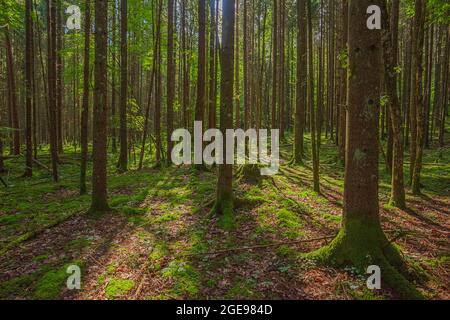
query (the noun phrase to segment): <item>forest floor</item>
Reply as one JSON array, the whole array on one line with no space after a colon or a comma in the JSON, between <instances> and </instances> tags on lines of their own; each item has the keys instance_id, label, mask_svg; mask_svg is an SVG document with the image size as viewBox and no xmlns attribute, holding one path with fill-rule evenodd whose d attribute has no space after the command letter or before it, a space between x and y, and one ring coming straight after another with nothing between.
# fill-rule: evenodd
<instances>
[{"instance_id":1,"label":"forest floor","mask_svg":"<svg viewBox=\"0 0 450 320\"><path fill-rule=\"evenodd\" d=\"M66 149L61 166L61 182L53 185L46 170L36 169L33 179L20 179L22 160L7 160L9 188L0 189L0 299L25 299L396 299L396 293L383 284L382 290L372 291L366 288L366 275L358 275L352 268L340 269L318 265L313 261L304 259L301 254L322 247L337 233L341 220L343 189L343 166L336 163L336 150L332 144L324 142L321 153L321 195L314 193L311 188L312 173L308 163L304 166L282 166L280 174L257 182L242 180L234 186L239 199L233 219L219 219L208 215L215 193L216 178L214 171L198 172L189 167L136 170L121 175L113 174L109 177L110 204L115 210L102 216L93 217L86 214L91 196L79 196L77 154L72 150ZM430 299L450 299L450 149L435 151L426 150L423 173L424 196L417 197L407 193L409 210L403 211L388 206L389 180L384 164L380 164L380 204L383 227L387 235L402 252L414 276L413 283ZM82 269L82 290L69 291L66 287L67 266L76 264ZM235 248L271 245L271 246L241 250ZM48 164L48 157L43 154L39 160ZM116 158L110 155L111 171ZM290 146L284 146L287 159ZM300 242L309 239L320 239L309 242Z\"/></svg>"}]
</instances>

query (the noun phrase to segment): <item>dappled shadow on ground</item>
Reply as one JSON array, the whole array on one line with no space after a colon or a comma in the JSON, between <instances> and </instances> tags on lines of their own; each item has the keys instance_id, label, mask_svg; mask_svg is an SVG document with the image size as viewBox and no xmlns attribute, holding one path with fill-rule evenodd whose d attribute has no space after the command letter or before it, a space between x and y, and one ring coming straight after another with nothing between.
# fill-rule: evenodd
<instances>
[{"instance_id":1,"label":"dappled shadow on ground","mask_svg":"<svg viewBox=\"0 0 450 320\"><path fill-rule=\"evenodd\" d=\"M321 169L321 182L322 194L318 195L311 190L311 169L305 166L283 166L279 175L253 183L241 182L235 185L236 205L232 219L228 221L209 214L215 196L216 170L202 171L183 166L153 170L133 171L110 179L110 201L115 211L95 219L82 214L78 214L24 242L0 258L0 282L7 283L9 287L0 285L0 298L126 299L352 299L357 298L372 299L396 297L388 288L376 293L364 289L365 278L352 273L352 269L344 270L321 266L303 258L302 253L309 252L327 244L339 229L342 215L342 168L325 164ZM407 261L415 271L421 275L417 285L432 298L449 298L448 255L449 242L448 197L434 196L415 197L408 194L409 209L405 211L398 210L381 203L382 228L403 252ZM65 288L67 264L79 264L82 268L82 291L70 291ZM46 194L41 201L63 200L70 202L79 200L70 187ZM48 288L48 282L56 287L53 295L40 295L42 290ZM388 190L381 189L381 199L386 199ZM303 242L310 239L318 239L310 242Z\"/></svg>"}]
</instances>

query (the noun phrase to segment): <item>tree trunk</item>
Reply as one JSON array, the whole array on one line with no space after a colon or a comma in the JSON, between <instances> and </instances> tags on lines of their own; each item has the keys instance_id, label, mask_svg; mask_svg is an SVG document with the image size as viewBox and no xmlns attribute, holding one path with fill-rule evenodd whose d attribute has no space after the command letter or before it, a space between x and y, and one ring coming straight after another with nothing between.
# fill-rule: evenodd
<instances>
[{"instance_id":1,"label":"tree trunk","mask_svg":"<svg viewBox=\"0 0 450 320\"><path fill-rule=\"evenodd\" d=\"M297 92L296 99L296 105L294 133L294 163L302 163L303 157L304 141L303 137L304 133L304 124L306 100L307 68L307 38L304 30L307 30L306 15L306 4L305 0L297 0L297 21L298 25L297 40L297 73L296 88Z\"/></svg>"},{"instance_id":2,"label":"tree trunk","mask_svg":"<svg viewBox=\"0 0 450 320\"><path fill-rule=\"evenodd\" d=\"M414 163L412 181L412 190L414 194L420 194L420 179L421 175L424 141L424 122L423 85L422 81L423 75L423 62L424 30L425 18L426 4L424 0L415 0L415 12L414 35L416 40L415 45L414 63L415 69L414 102L413 100L416 117L416 142Z\"/></svg>"},{"instance_id":3,"label":"tree trunk","mask_svg":"<svg viewBox=\"0 0 450 320\"><path fill-rule=\"evenodd\" d=\"M374 4L381 7L381 0L349 0L349 7L349 39L349 82L347 120L347 133L345 182L343 224L340 233L329 245L309 255L320 261L327 262L332 262L337 265L352 265L363 273L369 265L378 265L382 269L384 282L395 288L402 297L411 298L417 298L421 296L412 285L400 274L395 267L402 268L403 264L401 257L387 239L381 228L379 211L378 182L379 129L381 59L381 47L380 30L369 30L366 26L366 11L369 6Z\"/></svg>"},{"instance_id":4,"label":"tree trunk","mask_svg":"<svg viewBox=\"0 0 450 320\"><path fill-rule=\"evenodd\" d=\"M49 97L48 102L48 119L50 142L50 148L52 163L52 173L54 182L58 182L58 162L57 129L57 112L56 89L56 74L57 70L56 61L56 11L55 0L47 0L47 16L48 44L48 59L47 66L48 70L47 74L48 78L48 93Z\"/></svg>"},{"instance_id":5,"label":"tree trunk","mask_svg":"<svg viewBox=\"0 0 450 320\"><path fill-rule=\"evenodd\" d=\"M439 111L440 109L439 118L440 116L439 125L439 144L440 148L444 148L445 139L444 141L445 131L445 120L447 115L448 109L448 104L449 92L448 88L450 79L449 69L450 53L450 27L446 26L448 27L444 30L446 35L445 38L445 48L443 65L442 82L440 101L440 106Z\"/></svg>"},{"instance_id":6,"label":"tree trunk","mask_svg":"<svg viewBox=\"0 0 450 320\"><path fill-rule=\"evenodd\" d=\"M116 124L116 64L116 52L115 48L117 32L116 33L117 13L116 3L114 0L112 11L113 9L112 16L112 40L111 42L113 47L111 51L112 51L111 64L111 74L112 72L111 79L111 116L112 120L111 135L111 143L112 153L116 155L117 149Z\"/></svg>"},{"instance_id":7,"label":"tree trunk","mask_svg":"<svg viewBox=\"0 0 450 320\"><path fill-rule=\"evenodd\" d=\"M189 128L189 114L190 94L189 81L190 77L189 70L189 65L188 58L189 60L187 37L187 26L186 9L186 5L187 5L185 1L181 1L181 12L182 16L181 21L181 36L182 56L183 90L182 106L183 118L183 125L185 129Z\"/></svg>"},{"instance_id":8,"label":"tree trunk","mask_svg":"<svg viewBox=\"0 0 450 320\"><path fill-rule=\"evenodd\" d=\"M120 51L121 55L120 62L120 102L119 106L120 124L120 151L118 165L117 165L119 172L126 172L128 169L128 140L127 117L127 102L128 80L128 47L127 43L128 23L128 0L121 0L120 37Z\"/></svg>"},{"instance_id":9,"label":"tree trunk","mask_svg":"<svg viewBox=\"0 0 450 320\"><path fill-rule=\"evenodd\" d=\"M273 19L272 42L273 42L272 63L272 108L271 115L272 129L277 129L277 89L278 85L277 81L278 77L278 21L278 0L273 0L273 14L272 12Z\"/></svg>"},{"instance_id":10,"label":"tree trunk","mask_svg":"<svg viewBox=\"0 0 450 320\"><path fill-rule=\"evenodd\" d=\"M382 0L382 23L385 27L382 32L384 71L384 76L386 88L389 99L390 117L392 130L393 144L392 178L391 187L391 197L390 201L392 205L402 209L406 208L404 184L403 161L403 131L401 113L401 108L397 92L397 74L396 69L397 65L398 45L398 28L399 6L399 0L393 0L391 13L392 11L391 23L388 17L388 13L386 4L386 0Z\"/></svg>"},{"instance_id":11,"label":"tree trunk","mask_svg":"<svg viewBox=\"0 0 450 320\"><path fill-rule=\"evenodd\" d=\"M234 42L235 4L234 0L222 1L223 11L222 38L221 55L221 92L220 96L221 101L220 110L220 130L225 133L227 129L233 129L233 98L234 92L233 88L234 76ZM217 198L215 206L213 210L217 215L228 216L232 214L233 206L233 195L232 182L233 172L231 164L220 164L218 171ZM223 145L223 155L226 155L227 145L226 138Z\"/></svg>"},{"instance_id":12,"label":"tree trunk","mask_svg":"<svg viewBox=\"0 0 450 320\"><path fill-rule=\"evenodd\" d=\"M64 90L63 85L63 67L62 50L63 24L61 14L61 1L56 0L56 25L55 29L56 45L56 89L55 93L56 97L56 121L57 135L56 133L58 153L63 153L63 143L64 145L63 129L62 125L63 121L63 94Z\"/></svg>"},{"instance_id":13,"label":"tree trunk","mask_svg":"<svg viewBox=\"0 0 450 320\"><path fill-rule=\"evenodd\" d=\"M32 55L32 46L33 44L32 39L33 35L32 20L31 12L32 13L32 0L26 0L25 5L26 8L25 13L25 22L26 36L25 55L26 53L25 62L25 88L26 110L26 166L24 176L27 177L31 177L33 173L32 171L33 161L32 132L32 101L33 97L32 86L32 77L34 65L33 61L34 57Z\"/></svg>"},{"instance_id":14,"label":"tree trunk","mask_svg":"<svg viewBox=\"0 0 450 320\"><path fill-rule=\"evenodd\" d=\"M15 78L15 73L13 57L13 51L11 42L9 26L4 29L5 34L6 56L7 65L8 83L8 95L9 107L10 113L11 125L14 130L12 136L13 137L12 142L13 149L12 151L13 155L20 155L20 129L18 112L17 103L17 98Z\"/></svg>"},{"instance_id":15,"label":"tree trunk","mask_svg":"<svg viewBox=\"0 0 450 320\"><path fill-rule=\"evenodd\" d=\"M83 87L83 97L81 117L81 156L80 179L80 194L85 194L87 190L86 185L86 172L87 168L88 146L88 130L89 108L89 98L90 54L90 33L91 23L90 4L90 0L85 0L85 26L84 30L85 34L84 53Z\"/></svg>"},{"instance_id":16,"label":"tree trunk","mask_svg":"<svg viewBox=\"0 0 450 320\"><path fill-rule=\"evenodd\" d=\"M154 122L154 129L156 142L155 145L156 152L155 156L156 166L161 165L162 155L161 123L161 89L162 85L161 66L161 42L157 40L157 49L155 59L157 59L155 75L156 79L155 86L155 99ZM159 0L158 3L156 29L156 37L160 39L161 35L161 27L162 5L162 0Z\"/></svg>"},{"instance_id":17,"label":"tree trunk","mask_svg":"<svg viewBox=\"0 0 450 320\"><path fill-rule=\"evenodd\" d=\"M168 62L167 65L167 159L169 164L173 146L171 139L173 128L173 109L175 86L175 69L174 46L174 0L168 0L168 32L167 55Z\"/></svg>"},{"instance_id":18,"label":"tree trunk","mask_svg":"<svg viewBox=\"0 0 450 320\"><path fill-rule=\"evenodd\" d=\"M94 74L95 78L94 93L93 128L93 163L92 186L92 201L90 210L92 213L99 212L104 212L110 210L107 199L107 42L107 36L108 32L107 25L107 18L108 14L107 5L107 0L95 0L95 63Z\"/></svg>"},{"instance_id":19,"label":"tree trunk","mask_svg":"<svg viewBox=\"0 0 450 320\"><path fill-rule=\"evenodd\" d=\"M240 19L239 6L240 0L236 0L236 10L235 15L236 15L235 38L235 49L236 55L235 62L235 120L235 128L241 128L241 121L240 98L240 41L239 43L240 35Z\"/></svg>"},{"instance_id":20,"label":"tree trunk","mask_svg":"<svg viewBox=\"0 0 450 320\"><path fill-rule=\"evenodd\" d=\"M208 102L209 112L208 111L209 118L208 128L216 128L216 30L215 13L216 15L215 4L216 0L210 0L210 27L209 62L209 97Z\"/></svg>"},{"instance_id":21,"label":"tree trunk","mask_svg":"<svg viewBox=\"0 0 450 320\"><path fill-rule=\"evenodd\" d=\"M204 121L205 102L206 98L205 90L206 86L206 21L206 0L199 0L198 3L199 30L198 55L198 63L197 86L197 95L195 115L195 121Z\"/></svg>"},{"instance_id":22,"label":"tree trunk","mask_svg":"<svg viewBox=\"0 0 450 320\"><path fill-rule=\"evenodd\" d=\"M339 86L340 90L339 113L339 135L338 139L339 153L339 157L342 162L345 163L345 152L346 130L346 122L347 90L347 69L345 64L348 53L347 49L348 37L348 0L343 0L342 3L343 10L342 19L342 40L341 47L343 51L340 52L341 56L340 81L341 81Z\"/></svg>"},{"instance_id":23,"label":"tree trunk","mask_svg":"<svg viewBox=\"0 0 450 320\"><path fill-rule=\"evenodd\" d=\"M317 122L315 110L314 93L314 72L313 49L313 34L312 17L311 0L307 0L307 4L308 44L308 85L307 89L308 95L308 107L310 114L311 136L311 147L313 167L313 187L315 192L320 193L319 168L319 154L317 146L317 135L316 124Z\"/></svg>"}]
</instances>

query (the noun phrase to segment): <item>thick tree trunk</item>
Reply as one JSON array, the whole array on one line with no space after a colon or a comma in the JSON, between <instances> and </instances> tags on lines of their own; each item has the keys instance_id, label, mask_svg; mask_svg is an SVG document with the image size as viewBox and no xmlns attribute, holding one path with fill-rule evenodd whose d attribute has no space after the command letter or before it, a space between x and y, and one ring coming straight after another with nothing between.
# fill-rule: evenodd
<instances>
[{"instance_id":1,"label":"thick tree trunk","mask_svg":"<svg viewBox=\"0 0 450 320\"><path fill-rule=\"evenodd\" d=\"M314 72L313 49L313 34L312 17L311 0L307 0L307 9L308 41L308 85L307 89L308 95L308 107L310 114L311 136L311 148L313 167L313 187L315 192L320 193L319 168L319 153L317 145L316 126L317 122L315 109L314 94Z\"/></svg>"},{"instance_id":2,"label":"thick tree trunk","mask_svg":"<svg viewBox=\"0 0 450 320\"><path fill-rule=\"evenodd\" d=\"M251 95L250 90L250 65L249 67L250 54L249 50L251 50L249 44L248 16L248 5L247 0L244 0L243 9L243 73L244 95L243 93L244 101L244 123L243 127L246 131L250 126L250 110L251 106L250 95Z\"/></svg>"},{"instance_id":3,"label":"thick tree trunk","mask_svg":"<svg viewBox=\"0 0 450 320\"><path fill-rule=\"evenodd\" d=\"M83 97L81 117L81 156L80 179L80 194L85 194L87 190L86 185L86 172L87 168L88 146L88 130L89 108L89 104L90 58L90 33L91 23L90 4L90 0L85 0L85 26L84 30L85 34L84 53L83 87Z\"/></svg>"},{"instance_id":4,"label":"thick tree trunk","mask_svg":"<svg viewBox=\"0 0 450 320\"><path fill-rule=\"evenodd\" d=\"M235 15L235 0L222 1L223 9L222 40L221 53L221 92L220 96L221 101L220 110L220 128L222 132L233 128L233 96L234 92L233 88L234 76L234 37ZM218 170L217 199L213 211L217 214L224 216L228 216L232 214L233 206L233 193L232 184L233 170L231 164L220 164ZM227 148L227 142L225 141L223 147L223 156Z\"/></svg>"},{"instance_id":5,"label":"thick tree trunk","mask_svg":"<svg viewBox=\"0 0 450 320\"><path fill-rule=\"evenodd\" d=\"M26 8L25 13L26 45L25 46L25 88L26 110L26 130L25 134L26 138L26 166L24 176L27 177L31 177L33 173L32 171L33 161L32 132L32 101L33 97L32 86L32 77L34 65L33 61L34 57L32 55L32 46L33 44L32 39L33 35L32 22L32 0L26 0L25 5Z\"/></svg>"},{"instance_id":6,"label":"thick tree trunk","mask_svg":"<svg viewBox=\"0 0 450 320\"><path fill-rule=\"evenodd\" d=\"M182 83L183 91L182 105L183 121L183 125L186 129L190 127L190 120L189 116L190 106L190 92L189 79L190 81L189 64L188 60L189 58L187 38L187 28L186 5L187 5L185 1L181 1L181 12L182 16L181 21L181 34L182 57L182 61L183 85Z\"/></svg>"},{"instance_id":7,"label":"thick tree trunk","mask_svg":"<svg viewBox=\"0 0 450 320\"><path fill-rule=\"evenodd\" d=\"M18 112L17 103L17 98L15 77L15 73L13 56L13 52L10 35L9 26L4 29L5 36L6 54L8 82L8 96L11 124L11 126L14 130L12 134L12 147L13 145L12 153L16 155L20 154L20 129Z\"/></svg>"},{"instance_id":8,"label":"thick tree trunk","mask_svg":"<svg viewBox=\"0 0 450 320\"><path fill-rule=\"evenodd\" d=\"M50 148L52 163L52 173L54 182L58 182L58 162L57 129L57 116L56 81L57 66L56 65L57 61L56 56L56 11L55 0L47 0L47 12L48 48L48 57L47 66L48 70L47 74L48 78L48 93L49 97L48 102L48 121L50 141Z\"/></svg>"},{"instance_id":9,"label":"thick tree trunk","mask_svg":"<svg viewBox=\"0 0 450 320\"><path fill-rule=\"evenodd\" d=\"M199 30L198 57L198 63L197 86L197 95L195 115L195 121L204 121L205 102L206 98L205 90L206 86L206 21L206 0L199 0L198 3Z\"/></svg>"},{"instance_id":10,"label":"thick tree trunk","mask_svg":"<svg viewBox=\"0 0 450 320\"><path fill-rule=\"evenodd\" d=\"M63 85L63 58L62 54L63 40L63 30L62 32L63 24L61 14L61 1L56 0L56 52L56 107L56 113L57 143L58 153L63 153L63 146L64 142L63 129L62 122L63 124L63 94L64 90Z\"/></svg>"},{"instance_id":11,"label":"thick tree trunk","mask_svg":"<svg viewBox=\"0 0 450 320\"><path fill-rule=\"evenodd\" d=\"M210 20L209 59L209 90L208 109L209 107L208 116L209 116L208 125L209 128L215 128L216 126L216 77L216 26L215 13L216 15L215 4L216 0L210 0Z\"/></svg>"},{"instance_id":12,"label":"thick tree trunk","mask_svg":"<svg viewBox=\"0 0 450 320\"><path fill-rule=\"evenodd\" d=\"M303 162L304 141L303 137L304 133L304 123L306 102L307 66L307 39L305 30L307 29L306 16L306 0L297 0L297 21L298 25L297 40L297 73L296 88L297 92L296 99L295 123L294 128L295 132L294 137L294 162L299 163Z\"/></svg>"},{"instance_id":13,"label":"thick tree trunk","mask_svg":"<svg viewBox=\"0 0 450 320\"><path fill-rule=\"evenodd\" d=\"M401 108L397 92L397 71L396 73L398 48L397 44L398 38L398 28L399 0L393 0L391 13L392 15L390 23L387 12L386 0L382 0L382 23L385 27L382 32L384 71L384 78L387 92L389 99L390 117L392 130L393 142L392 180L391 187L391 203L396 207L404 209L406 206L404 184L403 161L403 131L401 115Z\"/></svg>"},{"instance_id":14,"label":"thick tree trunk","mask_svg":"<svg viewBox=\"0 0 450 320\"><path fill-rule=\"evenodd\" d=\"M332 262L337 265L352 265L363 273L369 265L378 265L382 269L383 279L387 284L395 288L402 297L419 299L420 295L412 285L400 275L395 267L402 268L404 264L399 254L389 242L381 229L379 210L378 187L379 125L381 65L381 47L380 30L369 30L366 26L366 11L369 5L382 6L382 0L349 0L349 7L349 39L349 82L347 120L347 133L345 183L343 225L339 234L329 245L309 255L320 261Z\"/></svg>"},{"instance_id":15,"label":"thick tree trunk","mask_svg":"<svg viewBox=\"0 0 450 320\"><path fill-rule=\"evenodd\" d=\"M346 57L348 53L347 49L348 37L348 0L342 0L342 40L341 47L343 51L340 52L341 56L340 80L339 89L340 87L340 99L338 107L339 109L339 134L338 138L339 156L340 160L345 164L345 152L346 130L346 117L347 95L347 69L345 65Z\"/></svg>"},{"instance_id":16,"label":"thick tree trunk","mask_svg":"<svg viewBox=\"0 0 450 320\"><path fill-rule=\"evenodd\" d=\"M450 76L449 67L450 57L450 27L446 26L448 27L444 30L446 35L445 38L445 48L443 65L442 82L440 101L439 126L439 145L442 149L444 147L445 139L444 141L445 131L445 122L448 111L449 88Z\"/></svg>"},{"instance_id":17,"label":"thick tree trunk","mask_svg":"<svg viewBox=\"0 0 450 320\"><path fill-rule=\"evenodd\" d=\"M116 52L115 48L112 49L111 66L111 116L112 120L111 135L111 143L112 153L116 155L117 149L116 124L116 64ZM116 2L113 2L112 13L112 44L115 45L116 41L117 31L116 33L117 13Z\"/></svg>"},{"instance_id":18,"label":"thick tree trunk","mask_svg":"<svg viewBox=\"0 0 450 320\"><path fill-rule=\"evenodd\" d=\"M278 82L277 83L279 67L278 69L278 0L273 0L273 21L272 40L273 44L272 51L273 49L272 56L272 100L271 121L272 129L278 129L277 122L277 105L278 97L277 99L278 90L277 92Z\"/></svg>"},{"instance_id":19,"label":"thick tree trunk","mask_svg":"<svg viewBox=\"0 0 450 320\"><path fill-rule=\"evenodd\" d=\"M120 21L120 51L121 55L120 62L120 101L119 105L120 125L120 151L118 165L117 165L119 172L126 172L128 169L128 139L127 116L127 102L128 80L128 46L127 42L128 24L128 0L121 0Z\"/></svg>"},{"instance_id":20,"label":"thick tree trunk","mask_svg":"<svg viewBox=\"0 0 450 320\"><path fill-rule=\"evenodd\" d=\"M236 55L234 65L235 63L235 121L235 128L241 128L241 124L240 91L240 41L239 43L240 35L240 19L239 6L240 0L236 0L236 10L235 15L236 15L235 38L235 53Z\"/></svg>"},{"instance_id":21,"label":"thick tree trunk","mask_svg":"<svg viewBox=\"0 0 450 320\"><path fill-rule=\"evenodd\" d=\"M329 0L329 33L328 64L328 91L327 95L328 115L330 135L330 140L335 140L334 122L335 110L335 0Z\"/></svg>"},{"instance_id":22,"label":"thick tree trunk","mask_svg":"<svg viewBox=\"0 0 450 320\"><path fill-rule=\"evenodd\" d=\"M156 166L160 166L162 158L162 150L161 127L161 92L162 86L161 63L161 42L157 40L157 49L155 58L157 62L156 63L156 71L155 75L156 79L155 86L155 99L154 122L154 130L156 143L155 144L155 156ZM156 37L160 39L161 37L161 27L162 5L162 0L159 0L158 3L157 15L156 30Z\"/></svg>"},{"instance_id":23,"label":"thick tree trunk","mask_svg":"<svg viewBox=\"0 0 450 320\"><path fill-rule=\"evenodd\" d=\"M416 117L416 142L414 163L412 181L412 190L414 194L420 194L421 187L420 183L424 143L424 118L423 83L423 60L424 32L425 18L426 4L424 0L415 0L415 12L414 35L416 40L415 45L416 45L414 59L415 70L414 101L413 100Z\"/></svg>"},{"instance_id":24,"label":"thick tree trunk","mask_svg":"<svg viewBox=\"0 0 450 320\"><path fill-rule=\"evenodd\" d=\"M173 145L171 137L173 130L173 110L175 87L175 69L174 46L174 12L175 14L174 5L174 0L168 0L168 32L167 55L168 62L167 65L167 163L170 163L170 159L172 151Z\"/></svg>"},{"instance_id":25,"label":"thick tree trunk","mask_svg":"<svg viewBox=\"0 0 450 320\"><path fill-rule=\"evenodd\" d=\"M90 210L92 213L109 211L109 207L107 199L107 32L107 21L108 11L107 0L95 0L95 62L94 75L95 79L94 94L93 127L93 163L92 186L92 201Z\"/></svg>"}]
</instances>

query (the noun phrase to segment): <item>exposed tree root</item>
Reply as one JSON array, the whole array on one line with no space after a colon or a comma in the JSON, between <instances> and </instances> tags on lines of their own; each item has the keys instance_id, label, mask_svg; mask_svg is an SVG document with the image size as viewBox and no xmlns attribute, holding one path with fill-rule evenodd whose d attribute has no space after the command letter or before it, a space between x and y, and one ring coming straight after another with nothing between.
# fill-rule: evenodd
<instances>
[{"instance_id":1,"label":"exposed tree root","mask_svg":"<svg viewBox=\"0 0 450 320\"><path fill-rule=\"evenodd\" d=\"M350 221L346 221L345 225L334 240L327 246L306 255L307 258L311 258L323 264L333 265L338 267L349 266L355 267L358 272L365 273L368 266L372 265L376 265L380 267L382 280L398 293L403 299L423 299L422 294L407 280L403 274L407 275L407 268L399 252L388 240L376 221L372 223L359 219Z\"/></svg>"},{"instance_id":2,"label":"exposed tree root","mask_svg":"<svg viewBox=\"0 0 450 320\"><path fill-rule=\"evenodd\" d=\"M256 184L260 182L262 178L260 167L259 165L253 164L245 164L247 165L243 165L239 166L235 173L236 178L238 182L243 181Z\"/></svg>"},{"instance_id":3,"label":"exposed tree root","mask_svg":"<svg viewBox=\"0 0 450 320\"><path fill-rule=\"evenodd\" d=\"M232 195L222 195L217 197L217 199L210 213L210 216L217 216L219 219L218 223L220 227L226 230L230 230L234 228L235 224L234 213L233 211L234 207L234 200Z\"/></svg>"}]
</instances>

